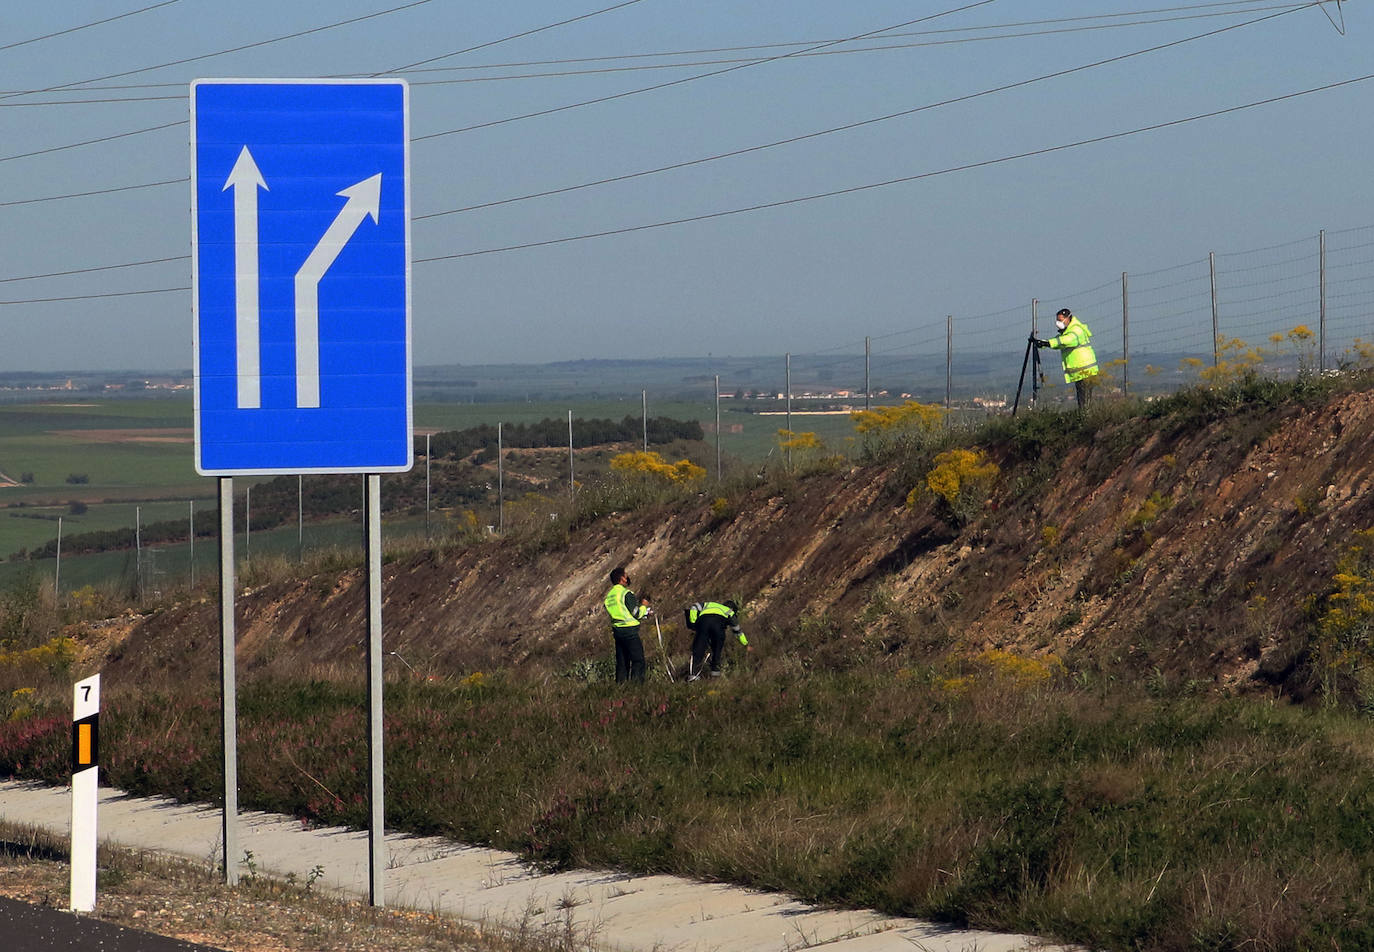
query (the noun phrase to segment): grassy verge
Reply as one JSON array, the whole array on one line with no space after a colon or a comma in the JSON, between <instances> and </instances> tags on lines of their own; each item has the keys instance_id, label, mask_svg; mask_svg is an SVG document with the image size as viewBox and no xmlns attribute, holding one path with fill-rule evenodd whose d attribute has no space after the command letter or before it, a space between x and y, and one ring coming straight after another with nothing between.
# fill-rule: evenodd
<instances>
[{"instance_id":1,"label":"grassy verge","mask_svg":"<svg viewBox=\"0 0 1374 952\"><path fill-rule=\"evenodd\" d=\"M1251 699L1132 695L1075 684L1017 659L992 660L974 679L923 671L799 674L787 659L774 658L750 674L702 685L651 684L631 693L563 677L536 684L496 675L472 675L458 683L410 682L392 684L387 701L388 824L418 833L437 833L518 850L539 866L606 865L641 873L670 872L790 891L807 899L1037 934L1120 950L1354 948L1374 944L1374 812L1368 731L1362 722ZM362 686L258 682L240 691L240 773L243 805L365 826ZM131 791L213 801L218 787L217 704L212 697L110 697L101 720L107 782ZM0 773L59 782L67 771L69 719L57 706L0 727Z\"/></svg>"}]
</instances>

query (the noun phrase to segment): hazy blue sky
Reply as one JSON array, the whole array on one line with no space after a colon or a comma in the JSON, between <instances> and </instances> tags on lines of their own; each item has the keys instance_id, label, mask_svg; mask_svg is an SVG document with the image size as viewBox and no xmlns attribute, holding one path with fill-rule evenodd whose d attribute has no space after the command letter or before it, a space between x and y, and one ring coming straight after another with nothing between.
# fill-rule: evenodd
<instances>
[{"instance_id":1,"label":"hazy blue sky","mask_svg":"<svg viewBox=\"0 0 1374 952\"><path fill-rule=\"evenodd\" d=\"M1374 73L1374 16L1368 4L1097 2L959 2L638 0L599 14L614 1L474 3L337 0L328 4L254 0L106 0L102 2L6 3L0 15L0 302L0 369L191 367L187 86L194 78L401 75L411 82L414 346L415 363L541 362L573 357L782 354L859 348L867 334L914 352L943 349L945 314L984 316L984 337L1024 335L1022 315L989 316L1139 272L1374 224L1374 82L1362 82L1241 112L1058 152L748 213L520 250L476 252L700 216L931 173L1222 110ZM1230 31L975 99L682 169L454 214L438 214L687 162L882 117L1232 26ZM514 118L752 63L725 73L532 118ZM588 13L584 19L472 51L462 51ZM761 60L867 34L872 36L770 61ZM70 270L85 273L32 280L10 279ZM176 260L111 270L88 270L157 259Z\"/></svg>"}]
</instances>

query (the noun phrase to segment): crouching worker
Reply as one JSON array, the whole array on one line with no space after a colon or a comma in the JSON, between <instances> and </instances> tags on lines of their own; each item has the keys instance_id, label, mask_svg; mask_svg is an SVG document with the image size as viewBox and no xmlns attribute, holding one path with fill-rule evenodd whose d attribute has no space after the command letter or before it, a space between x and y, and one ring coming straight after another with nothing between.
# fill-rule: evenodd
<instances>
[{"instance_id":1,"label":"crouching worker","mask_svg":"<svg viewBox=\"0 0 1374 952\"><path fill-rule=\"evenodd\" d=\"M712 677L720 676L727 626L732 630L742 646L748 649L748 641L739 624L739 606L734 600L720 602L709 601L696 603L685 610L687 625L694 635L688 681L696 680L707 671L707 655L709 650L709 672Z\"/></svg>"},{"instance_id":2,"label":"crouching worker","mask_svg":"<svg viewBox=\"0 0 1374 952\"><path fill-rule=\"evenodd\" d=\"M638 596L629 589L630 580L625 567L621 566L614 569L610 575L611 587L604 597L604 606L610 617L615 648L616 681L644 681L646 668L643 646L639 631L640 621L651 613L648 596Z\"/></svg>"}]
</instances>

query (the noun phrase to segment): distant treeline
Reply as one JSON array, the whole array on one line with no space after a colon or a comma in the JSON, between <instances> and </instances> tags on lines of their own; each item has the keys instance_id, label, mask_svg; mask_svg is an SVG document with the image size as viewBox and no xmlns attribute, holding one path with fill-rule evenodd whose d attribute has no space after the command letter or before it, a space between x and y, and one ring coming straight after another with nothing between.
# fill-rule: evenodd
<instances>
[{"instance_id":1,"label":"distant treeline","mask_svg":"<svg viewBox=\"0 0 1374 952\"><path fill-rule=\"evenodd\" d=\"M62 537L61 550L64 555L88 554L108 551L133 549L138 541L145 545L164 543L186 542L189 534L189 520L159 521L142 527L137 534L134 528L124 528L78 533ZM56 538L31 550L22 549L11 556L11 560L55 558L58 553L58 544ZM211 516L207 516L202 523L198 521L196 528L196 537L208 537L217 533L217 521Z\"/></svg>"},{"instance_id":2,"label":"distant treeline","mask_svg":"<svg viewBox=\"0 0 1374 952\"><path fill-rule=\"evenodd\" d=\"M481 425L467 429L433 434L430 439L430 450L433 458L464 459L479 451L478 462L494 461L497 445L497 426ZM582 448L625 442L640 443L644 437L646 424L644 419L627 415L623 420L574 418L572 425L573 447ZM501 442L505 448L548 448L568 445L569 429L567 419L545 418L537 423L502 425ZM665 417L652 417L647 420L647 437L650 445L662 445L678 440L704 440L704 432L698 421L680 421ZM424 439L417 439L416 456L423 456Z\"/></svg>"}]
</instances>

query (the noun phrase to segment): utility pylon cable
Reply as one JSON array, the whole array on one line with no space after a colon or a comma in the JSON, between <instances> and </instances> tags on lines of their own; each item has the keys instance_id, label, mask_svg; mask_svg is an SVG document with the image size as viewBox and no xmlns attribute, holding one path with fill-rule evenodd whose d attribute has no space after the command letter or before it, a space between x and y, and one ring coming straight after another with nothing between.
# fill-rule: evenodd
<instances>
[{"instance_id":1,"label":"utility pylon cable","mask_svg":"<svg viewBox=\"0 0 1374 952\"><path fill-rule=\"evenodd\" d=\"M547 240L418 259L414 263L429 263L546 246L650 230L798 204L897 185L1064 151L1221 116L1359 83L1374 79L1374 73L1359 77L1236 106L1072 142L917 174L788 199L682 218Z\"/></svg>"},{"instance_id":2,"label":"utility pylon cable","mask_svg":"<svg viewBox=\"0 0 1374 952\"><path fill-rule=\"evenodd\" d=\"M32 90L18 91L0 95L0 99L51 92L85 85L194 62L269 45L350 25L403 11L432 2L432 0L412 0L412 2L385 10L326 24L320 26L227 49L106 75Z\"/></svg>"},{"instance_id":3,"label":"utility pylon cable","mask_svg":"<svg viewBox=\"0 0 1374 952\"><path fill-rule=\"evenodd\" d=\"M1374 80L1374 73L1368 73L1363 76L1355 77L1277 96L1199 114L1149 125L1101 136L1097 136L1030 151L1022 152L946 168L886 180L808 195L804 195L776 202L763 202L753 205L693 216L622 228L613 228L602 231L524 243L474 251L459 251L459 253L415 259L414 264L431 264L438 261L449 261L500 253L568 243L597 238L607 238L614 235L627 235L636 232L710 220L778 207L816 201L820 199L866 191L940 176L1015 161L1026 158L1031 158L1113 140L1169 128L1231 114L1318 93ZM102 268L82 269L76 272L60 272L60 275L90 271L108 271L115 268L130 268L146 264L160 264L165 261L183 260L191 256L179 256L167 258L152 258L146 261L133 261L118 265L108 265ZM4 280L28 280L49 275L27 275ZM0 301L0 304L30 304L37 301ZM185 290L185 288L164 288L164 290ZM148 293L161 293L161 291L148 291ZM58 271L51 276L59 276Z\"/></svg>"},{"instance_id":4,"label":"utility pylon cable","mask_svg":"<svg viewBox=\"0 0 1374 952\"><path fill-rule=\"evenodd\" d=\"M587 106L618 100L725 74L735 71L794 57L801 53L878 35L892 30L985 6L998 0L978 0L964 6L870 31L839 40L829 41L805 50L786 53L649 86L546 109L412 138L417 142L549 115Z\"/></svg>"},{"instance_id":5,"label":"utility pylon cable","mask_svg":"<svg viewBox=\"0 0 1374 952\"><path fill-rule=\"evenodd\" d=\"M799 58L838 56L1000 40L1030 38L1061 34L1154 25L1201 19L1232 18L1259 12L1309 7L1313 1L1266 3L1261 0L1235 0L1227 3L1004 23L991 25L890 32L882 39L910 37L947 37L951 34L981 32L1099 20L1117 20L1059 29L1034 30L928 40L797 53ZM633 60L735 53L809 46L830 41L814 39L753 45L464 65L405 70L411 74L489 71L546 66L610 63ZM531 79L558 78L751 62L762 57L748 57L592 67L539 72L444 79L410 79L410 85L418 87ZM43 105L81 105L94 102L149 102L184 99L184 92L174 96L151 95L101 99L69 99L23 103L0 103L0 108ZM89 92L185 89L185 82L87 85L79 89L60 91L70 95ZM1120 19L1181 10L1193 10L1211 7L1245 7L1146 19ZM340 79L385 75L376 73L329 75ZM509 36L468 49L476 49L505 42ZM519 35L550 28L546 26ZM443 56L458 55L461 50Z\"/></svg>"},{"instance_id":6,"label":"utility pylon cable","mask_svg":"<svg viewBox=\"0 0 1374 952\"><path fill-rule=\"evenodd\" d=\"M916 114L1096 68L1167 49L1271 20L1316 5L1308 2L1302 6L1157 45L1070 68L1059 70L1011 83L885 115L857 121L814 132L655 168L500 200L415 216L417 221L555 195L662 173L753 153Z\"/></svg>"},{"instance_id":7,"label":"utility pylon cable","mask_svg":"<svg viewBox=\"0 0 1374 952\"><path fill-rule=\"evenodd\" d=\"M625 0L611 6L527 30L501 38L391 69L386 73L398 73L454 56L462 55L497 45L584 20L639 3L642 0ZM372 76L386 75L379 73Z\"/></svg>"},{"instance_id":8,"label":"utility pylon cable","mask_svg":"<svg viewBox=\"0 0 1374 952\"><path fill-rule=\"evenodd\" d=\"M165 0L161 2L135 10L61 30L40 36L5 44L0 46L0 52L43 41L56 38L137 15L177 3L180 0Z\"/></svg>"}]
</instances>

